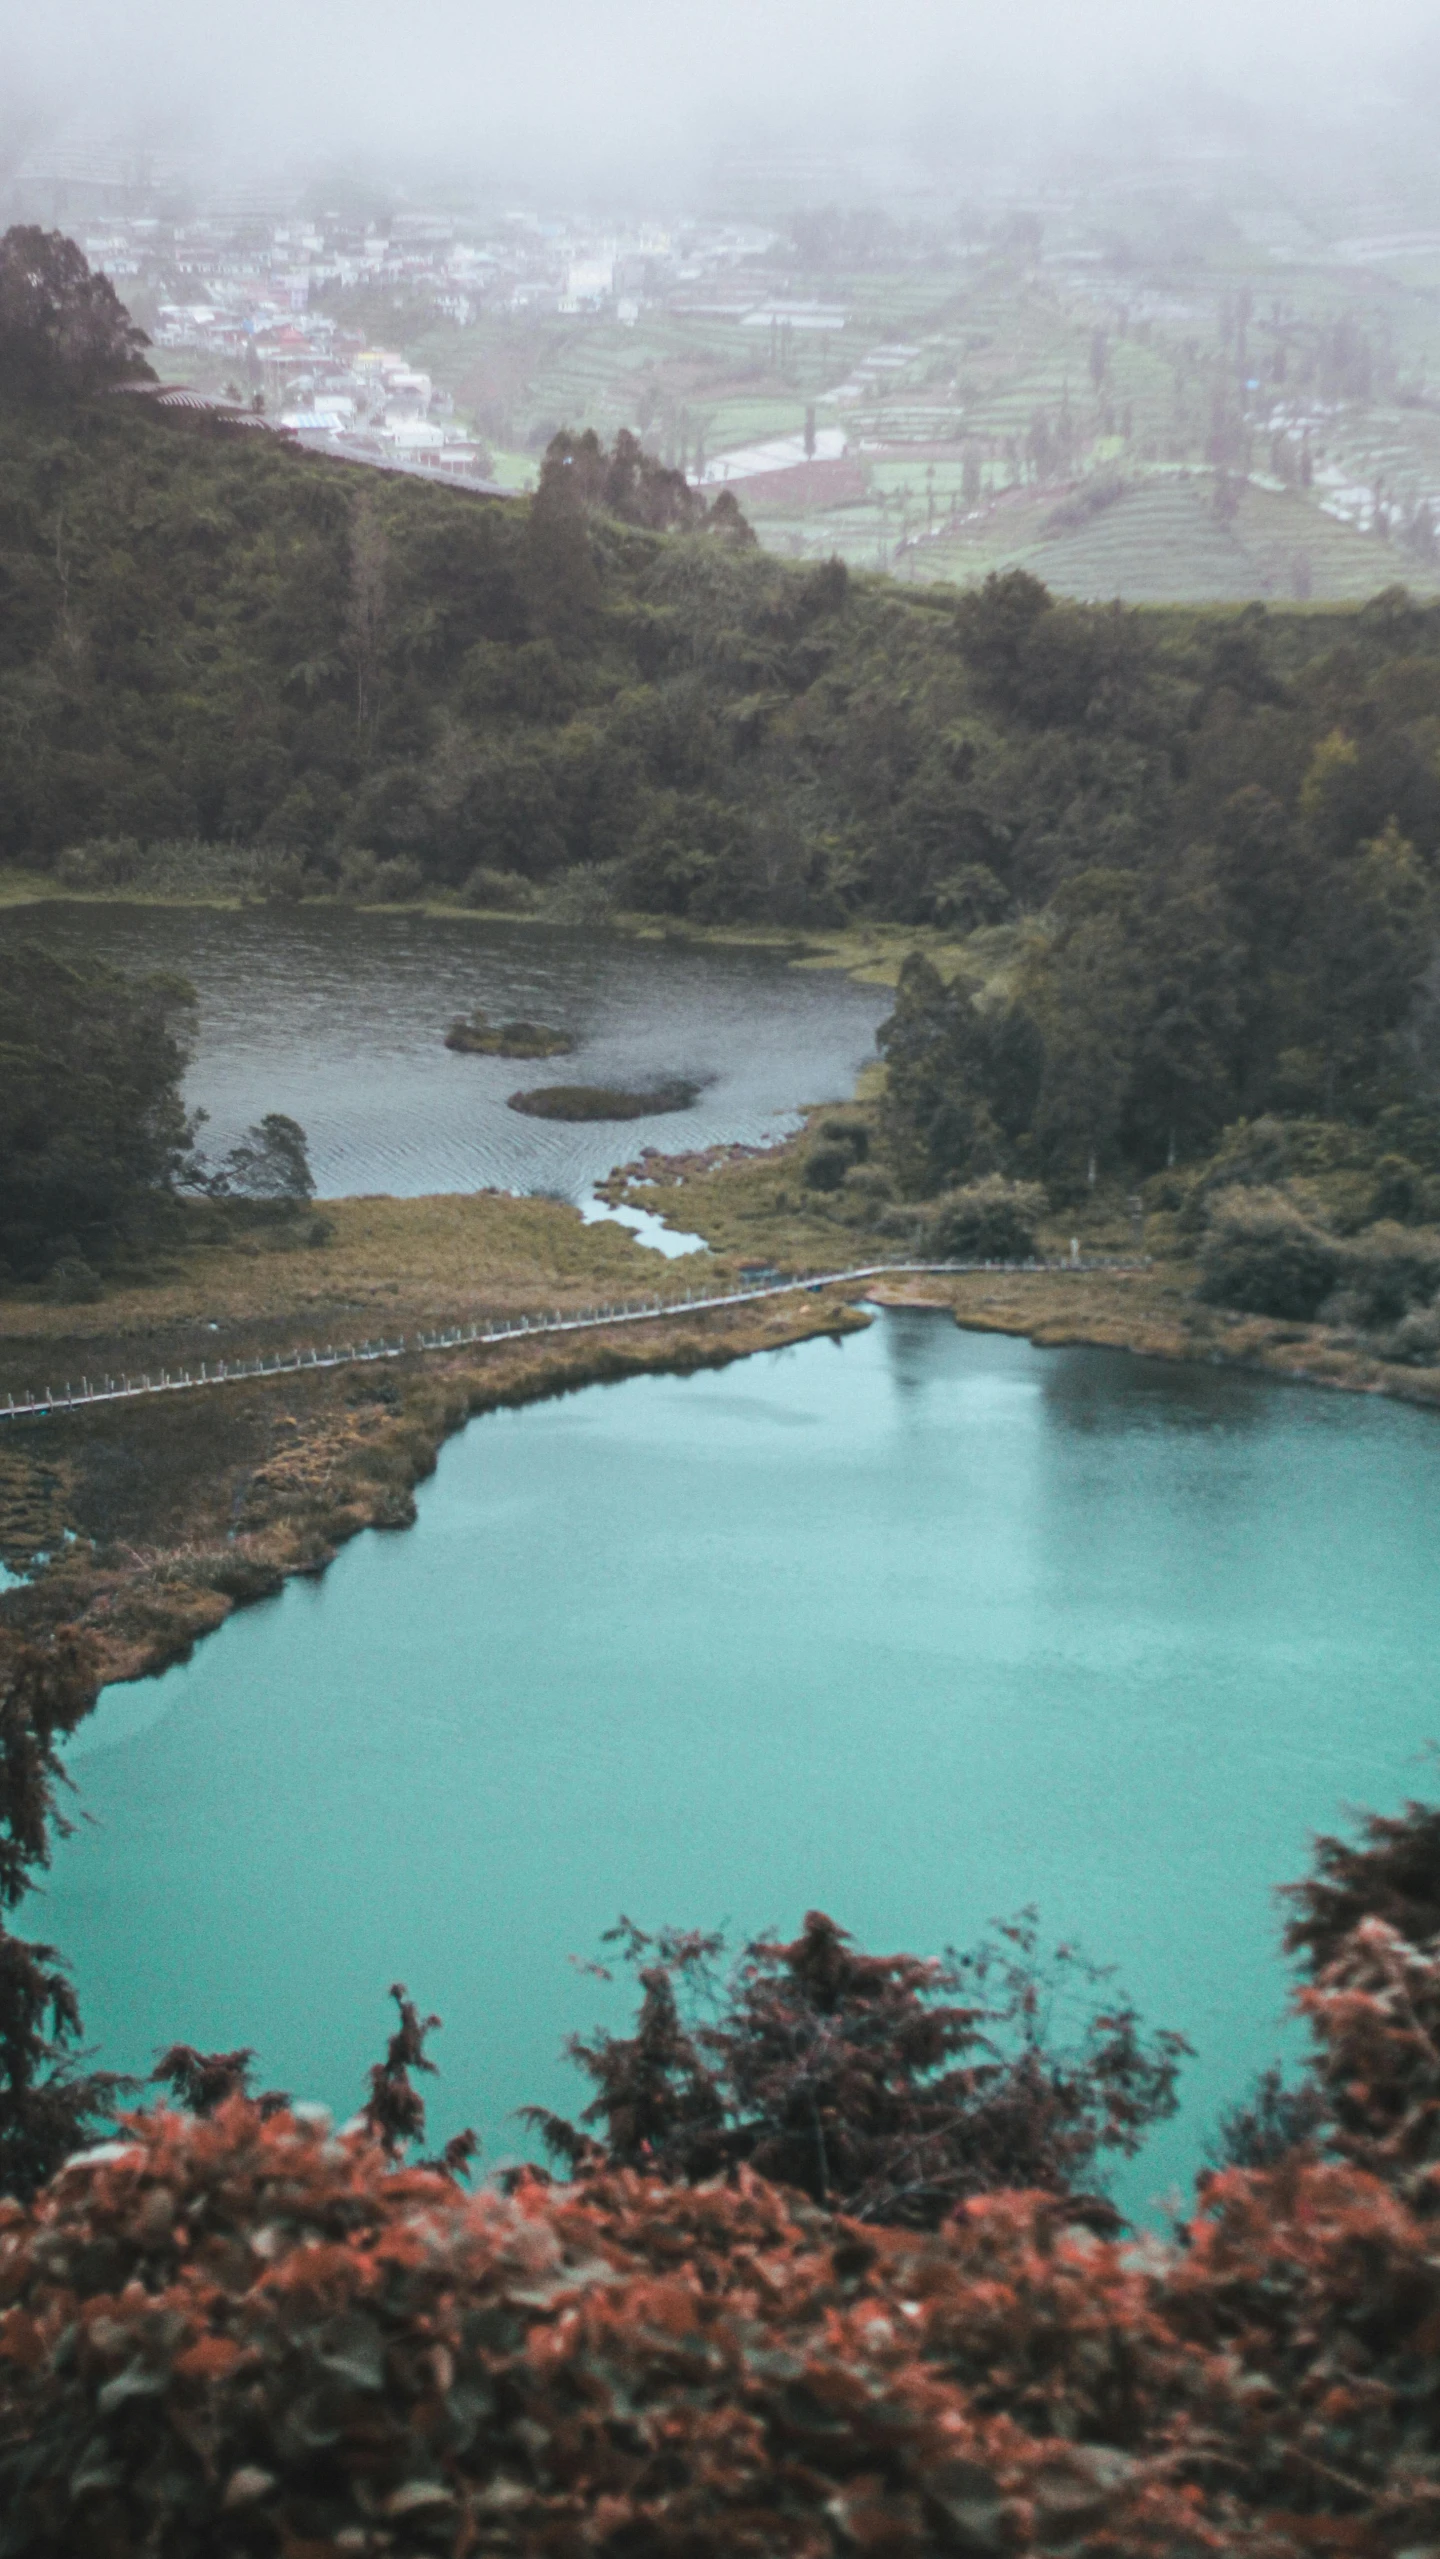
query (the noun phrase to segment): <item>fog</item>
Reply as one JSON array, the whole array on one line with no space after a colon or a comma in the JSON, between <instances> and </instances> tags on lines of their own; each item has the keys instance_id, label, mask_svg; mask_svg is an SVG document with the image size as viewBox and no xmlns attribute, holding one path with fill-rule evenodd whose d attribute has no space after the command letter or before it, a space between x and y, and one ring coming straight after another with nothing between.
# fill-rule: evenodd
<instances>
[{"instance_id":1,"label":"fog","mask_svg":"<svg viewBox=\"0 0 1440 2559\"><path fill-rule=\"evenodd\" d=\"M1425 0L1213 1L1204 11L1168 0L1056 0L835 0L735 0L682 12L671 0L543 0L521 10L484 0L439 0L423 11L399 12L390 0L237 0L224 10L158 0L0 0L0 174L13 182L35 155L84 140L158 153L212 172L292 162L444 167L459 177L547 189L585 184L686 193L721 146L855 154L877 185L900 170L957 189L985 170L1043 171L1058 150L1122 161L1149 153L1291 151L1307 141L1375 158L1418 139L1440 103L1440 31Z\"/></svg>"}]
</instances>

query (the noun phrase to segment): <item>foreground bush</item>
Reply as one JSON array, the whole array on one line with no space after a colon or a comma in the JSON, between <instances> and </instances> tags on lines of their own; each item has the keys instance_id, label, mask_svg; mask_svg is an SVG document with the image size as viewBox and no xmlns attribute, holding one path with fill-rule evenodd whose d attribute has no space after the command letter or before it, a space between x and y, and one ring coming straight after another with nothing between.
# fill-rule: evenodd
<instances>
[{"instance_id":1,"label":"foreground bush","mask_svg":"<svg viewBox=\"0 0 1440 2559\"><path fill-rule=\"evenodd\" d=\"M619 2173L574 2192L527 2179L511 2197L463 2197L439 2175L391 2169L375 2143L234 2099L209 2121L158 2113L63 2172L31 2212L0 2211L0 2546L10 2559L317 2559L323 2553L608 2552L733 2559L739 2554L1074 2552L1133 2559L1242 2550L1273 2559L1321 2549L1380 2554L1427 2548L1440 2525L1433 2344L1440 2303L1433 2225L1363 2172L1300 2155L1266 2176L1233 2171L1215 2181L1183 2248L1126 2250L1068 2228L1051 2200L1016 2194L973 2202L937 2235L877 2232L825 2217L750 2175L692 2190Z\"/></svg>"},{"instance_id":2,"label":"foreground bush","mask_svg":"<svg viewBox=\"0 0 1440 2559\"><path fill-rule=\"evenodd\" d=\"M1073 2200L1029 2191L972 2195L935 2231L870 2226L738 2168L696 2185L609 2166L566 2188L526 2171L509 2194L464 2195L446 2173L395 2165L421 2114L410 2079L431 2028L397 1988L399 2022L360 2123L336 2137L322 2112L243 2096L248 2055L167 2054L159 2074L201 2112L122 2116L121 2137L71 2161L28 2207L0 2204L0 2553L6 2559L466 2558L473 2552L637 2559L927 2559L932 2552L1111 2559L1295 2558L1430 2559L1440 2528L1440 1812L1413 1805L1367 1822L1359 1843L1321 1840L1312 1878L1291 1890L1288 1937L1317 2054L1307 2093L1267 2089L1258 2164L1203 2178L1198 2214L1172 2241L1125 2246L1075 2222Z\"/></svg>"},{"instance_id":3,"label":"foreground bush","mask_svg":"<svg viewBox=\"0 0 1440 2559\"><path fill-rule=\"evenodd\" d=\"M506 2193L463 2194L473 2136L416 2169L431 2018L395 1985L396 2019L359 2119L337 2137L323 2111L247 2094L252 2055L172 2046L153 2074L186 2108L119 2115L119 2136L45 2171L121 2094L67 2060L79 2013L52 1951L0 1934L0 2114L5 2182L33 2199L0 2203L0 2559L464 2559L484 2551L541 2559L927 2559L934 2553L1122 2559L1295 2558L1433 2559L1440 2534L1440 1809L1416 1803L1318 1847L1312 1875L1287 1895L1314 2066L1296 2089L1271 2074L1235 2117L1186 2230L1128 2247L1077 2184L1098 2148L1126 2148L1165 2105L1175 2049L1145 2048L1118 1999L1058 2040L1024 1925L981 1958L866 1957L818 1913L790 1946L756 1940L716 1986L713 2027L689 2027L674 1992L718 1951L714 1939L619 1932L645 1991L634 2036L577 2044L605 2142L556 2126L583 2173L565 2188L524 2170ZM85 1659L60 1647L15 1661L0 1696L0 1906L13 1906L46 1851L61 1740L85 1709Z\"/></svg>"},{"instance_id":4,"label":"foreground bush","mask_svg":"<svg viewBox=\"0 0 1440 2559\"><path fill-rule=\"evenodd\" d=\"M1120 2224L1102 2189L1106 2153L1134 2157L1151 2126L1173 2114L1185 2039L1164 2029L1149 2034L1108 1970L1092 1965L1072 1944L1043 1957L1033 1914L1025 1912L969 1951L940 1959L864 1953L827 1914L811 1910L793 1942L754 1939L725 1970L723 1936L674 1929L650 1936L623 1920L611 1934L641 1993L633 2034L570 2038L569 2053L596 2091L578 2125L542 2109L525 2110L552 2155L582 2174L632 2168L693 2184L743 2165L821 2205L867 2222L934 2228L959 2201L1018 2186L1065 2198L1073 2217L1110 2231Z\"/></svg>"}]
</instances>

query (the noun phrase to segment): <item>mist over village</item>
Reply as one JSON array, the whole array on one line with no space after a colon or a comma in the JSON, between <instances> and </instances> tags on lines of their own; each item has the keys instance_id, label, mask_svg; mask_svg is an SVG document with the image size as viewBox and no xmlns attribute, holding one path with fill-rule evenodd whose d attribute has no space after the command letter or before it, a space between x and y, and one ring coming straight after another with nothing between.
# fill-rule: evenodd
<instances>
[{"instance_id":1,"label":"mist over village","mask_svg":"<svg viewBox=\"0 0 1440 2559\"><path fill-rule=\"evenodd\" d=\"M0 0L0 2559L1313 2559L1425 2559L1440 2546L1440 1712L1440 34L1416 0L1293 6L739 0L698 21L643 0L295 9Z\"/></svg>"}]
</instances>

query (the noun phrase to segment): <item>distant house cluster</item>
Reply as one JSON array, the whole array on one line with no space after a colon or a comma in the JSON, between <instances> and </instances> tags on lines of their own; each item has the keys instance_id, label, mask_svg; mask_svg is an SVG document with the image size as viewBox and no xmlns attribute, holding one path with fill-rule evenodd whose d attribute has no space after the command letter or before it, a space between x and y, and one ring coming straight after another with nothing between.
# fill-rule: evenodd
<instances>
[{"instance_id":1,"label":"distant house cluster","mask_svg":"<svg viewBox=\"0 0 1440 2559\"><path fill-rule=\"evenodd\" d=\"M746 223L690 223L675 232L648 223L599 232L574 219L510 211L483 223L409 209L379 223L282 217L259 191L183 219L123 208L146 190L108 164L91 179L77 165L65 174L67 195L101 200L105 213L72 225L92 266L121 282L149 329L159 367L180 377L165 387L163 405L204 405L233 419L253 415L308 446L359 460L482 484L492 465L486 444L455 415L453 397L429 372L346 321L376 305L417 318L469 328L486 313L597 320L632 328L648 306L681 315L713 305L749 328L765 328L778 348L796 331L843 329L845 308L786 298L758 301L751 271L774 235Z\"/></svg>"}]
</instances>

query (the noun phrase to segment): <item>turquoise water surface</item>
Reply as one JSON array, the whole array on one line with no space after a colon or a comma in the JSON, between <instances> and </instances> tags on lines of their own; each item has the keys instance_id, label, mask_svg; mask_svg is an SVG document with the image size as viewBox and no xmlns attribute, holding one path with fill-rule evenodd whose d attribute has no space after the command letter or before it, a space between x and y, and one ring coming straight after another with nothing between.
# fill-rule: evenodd
<instances>
[{"instance_id":1,"label":"turquoise water surface","mask_svg":"<svg viewBox=\"0 0 1440 2559\"><path fill-rule=\"evenodd\" d=\"M942 1315L890 1312L841 1345L824 1339L696 1377L641 1379L477 1421L444 1449L412 1532L357 1538L324 1577L243 1614L164 1678L110 1690L73 1752L85 1813L30 1920L72 1957L90 2035L109 2065L143 2069L162 2040L259 2047L264 2079L351 2111L385 2028L385 1987L397 1977L445 2017L431 2126L479 2125L490 2162L521 2147L512 2108L583 2100L558 2051L565 2032L621 2013L613 1996L574 1968L614 1917L794 1930L807 1906L825 1906L872 1946L934 1950L1033 1900L1048 1930L1114 1962L1151 2021L1181 2028L1197 2046L1183 2119L1160 2133L1118 2191L1136 2209L1190 2173L1205 2129L1278 2049L1285 1991L1272 1886L1302 1870L1310 1831L1427 1785L1423 1745L1439 1729L1440 1591L1434 1563L1440 1428L1403 1408L1224 1373L961 1333Z\"/></svg>"}]
</instances>

